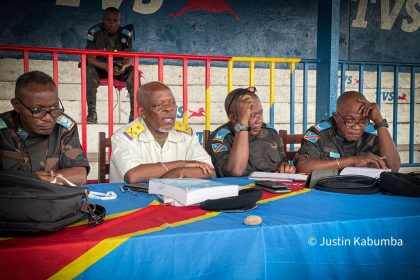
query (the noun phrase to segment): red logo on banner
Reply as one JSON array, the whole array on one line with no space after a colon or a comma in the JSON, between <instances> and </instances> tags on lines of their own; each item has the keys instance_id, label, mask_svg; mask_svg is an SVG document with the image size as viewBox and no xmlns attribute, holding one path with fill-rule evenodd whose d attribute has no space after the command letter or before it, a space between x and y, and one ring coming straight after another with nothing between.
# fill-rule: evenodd
<instances>
[{"instance_id":1,"label":"red logo on banner","mask_svg":"<svg viewBox=\"0 0 420 280\"><path fill-rule=\"evenodd\" d=\"M402 95L398 96L398 100L407 100L407 96L404 92Z\"/></svg>"},{"instance_id":2,"label":"red logo on banner","mask_svg":"<svg viewBox=\"0 0 420 280\"><path fill-rule=\"evenodd\" d=\"M195 111L189 110L190 114L188 118L195 117L205 117L205 112L204 108L201 107L197 110L199 111Z\"/></svg>"},{"instance_id":3,"label":"red logo on banner","mask_svg":"<svg viewBox=\"0 0 420 280\"><path fill-rule=\"evenodd\" d=\"M179 12L175 13L170 13L169 16L176 17L184 15L187 12L199 11L214 12L218 13L223 12L227 12L234 16L237 21L241 19L240 18L225 2L225 0L210 0L206 1L200 0L189 0L188 2Z\"/></svg>"}]
</instances>

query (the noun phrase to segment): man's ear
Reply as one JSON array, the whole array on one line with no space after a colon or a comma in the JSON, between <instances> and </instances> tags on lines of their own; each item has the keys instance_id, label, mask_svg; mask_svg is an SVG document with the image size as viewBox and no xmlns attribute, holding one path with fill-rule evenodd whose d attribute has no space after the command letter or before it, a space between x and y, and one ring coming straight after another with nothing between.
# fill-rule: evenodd
<instances>
[{"instance_id":1,"label":"man's ear","mask_svg":"<svg viewBox=\"0 0 420 280\"><path fill-rule=\"evenodd\" d=\"M11 103L14 109L17 113L20 113L20 108L19 104L20 105L18 100L16 98L12 98L11 101Z\"/></svg>"},{"instance_id":2,"label":"man's ear","mask_svg":"<svg viewBox=\"0 0 420 280\"><path fill-rule=\"evenodd\" d=\"M138 115L143 119L145 119L145 111L143 107L139 106L138 109Z\"/></svg>"},{"instance_id":3,"label":"man's ear","mask_svg":"<svg viewBox=\"0 0 420 280\"><path fill-rule=\"evenodd\" d=\"M337 115L337 112L333 112L332 115L332 116L335 121L336 123L339 118Z\"/></svg>"}]
</instances>

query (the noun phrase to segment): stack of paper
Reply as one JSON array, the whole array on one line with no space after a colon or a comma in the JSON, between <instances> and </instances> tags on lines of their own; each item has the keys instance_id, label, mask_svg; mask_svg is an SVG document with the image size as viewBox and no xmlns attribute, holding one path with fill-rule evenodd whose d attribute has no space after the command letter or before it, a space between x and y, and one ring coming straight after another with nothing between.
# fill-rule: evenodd
<instances>
[{"instance_id":1,"label":"stack of paper","mask_svg":"<svg viewBox=\"0 0 420 280\"><path fill-rule=\"evenodd\" d=\"M305 174L298 174L282 173L262 172L253 172L249 175L249 179L258 180L263 180L284 181L304 181L309 177Z\"/></svg>"},{"instance_id":2,"label":"stack of paper","mask_svg":"<svg viewBox=\"0 0 420 280\"><path fill-rule=\"evenodd\" d=\"M183 178L181 179L150 179L149 184L149 194L155 194L164 196L164 202L170 203L175 206L186 206L196 204L209 199L215 199L234 196L238 196L238 185L228 185L221 183L203 179Z\"/></svg>"},{"instance_id":3,"label":"stack of paper","mask_svg":"<svg viewBox=\"0 0 420 280\"><path fill-rule=\"evenodd\" d=\"M388 169L382 169L366 167L346 167L341 171L340 175L361 175L368 176L374 178L379 178L381 173L384 172L389 172L392 170Z\"/></svg>"}]
</instances>

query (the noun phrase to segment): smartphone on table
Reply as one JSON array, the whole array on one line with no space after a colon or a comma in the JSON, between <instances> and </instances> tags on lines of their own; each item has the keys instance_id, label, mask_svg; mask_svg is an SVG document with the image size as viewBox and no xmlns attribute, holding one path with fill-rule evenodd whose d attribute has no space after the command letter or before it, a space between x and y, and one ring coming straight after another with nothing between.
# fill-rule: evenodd
<instances>
[{"instance_id":1,"label":"smartphone on table","mask_svg":"<svg viewBox=\"0 0 420 280\"><path fill-rule=\"evenodd\" d=\"M267 180L256 180L255 183L257 188L273 193L286 193L291 192L291 190L288 186L288 185L273 181Z\"/></svg>"}]
</instances>

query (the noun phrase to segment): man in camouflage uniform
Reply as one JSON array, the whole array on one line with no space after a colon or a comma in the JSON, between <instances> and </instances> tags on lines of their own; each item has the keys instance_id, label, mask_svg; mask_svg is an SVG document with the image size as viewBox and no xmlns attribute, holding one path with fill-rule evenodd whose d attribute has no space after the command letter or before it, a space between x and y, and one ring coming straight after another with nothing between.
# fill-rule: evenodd
<instances>
[{"instance_id":1,"label":"man in camouflage uniform","mask_svg":"<svg viewBox=\"0 0 420 280\"><path fill-rule=\"evenodd\" d=\"M22 75L17 79L15 89L15 97L11 100L14 110L0 114L0 170L20 170L37 174L40 179L50 182L59 174L75 184L84 184L89 170L89 164L80 144L76 123L68 115L63 114L64 110L58 98L56 86L51 77L41 71L33 71ZM64 184L64 180L56 179L57 184Z\"/></svg>"},{"instance_id":2,"label":"man in camouflage uniform","mask_svg":"<svg viewBox=\"0 0 420 280\"><path fill-rule=\"evenodd\" d=\"M95 50L120 51L131 51L134 32L132 25L128 25L124 27L120 27L120 14L118 9L110 7L104 11L103 18L103 22L91 27L88 32L86 49ZM108 65L106 57L87 56L87 62L88 62L86 71L87 79L86 81L88 110L87 123L97 123L96 100L97 88L99 87L101 78L107 78ZM134 89L134 68L131 64L131 59L128 57L124 58L120 57L114 57L114 79L127 82L127 88L130 98L130 110L129 123L134 119L134 99L133 95ZM139 85L140 87L140 78Z\"/></svg>"},{"instance_id":3,"label":"man in camouflage uniform","mask_svg":"<svg viewBox=\"0 0 420 280\"><path fill-rule=\"evenodd\" d=\"M281 139L275 130L266 126L263 122L263 111L261 103L258 97L255 93L256 88L240 88L229 93L225 101L225 109L230 121L217 129L210 135L206 145L206 149L210 154L218 176L243 176L255 171L291 173L295 173L295 167L288 163L284 152L283 143Z\"/></svg>"},{"instance_id":4,"label":"man in camouflage uniform","mask_svg":"<svg viewBox=\"0 0 420 280\"><path fill-rule=\"evenodd\" d=\"M329 119L309 128L304 136L302 141L302 145L297 154L295 160L298 172L312 172L313 170L334 169L342 169L349 166L372 167L385 169L389 168L396 172L400 166L400 158L395 145L387 129L388 125L386 120L382 117L378 107L375 103L371 103L361 94L354 91L350 91L342 94L337 101L337 110ZM372 121L374 125L369 122Z\"/></svg>"}]
</instances>

